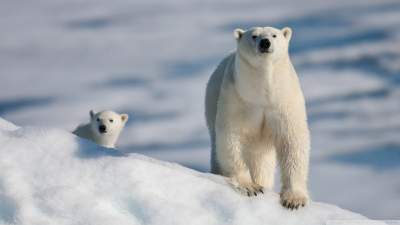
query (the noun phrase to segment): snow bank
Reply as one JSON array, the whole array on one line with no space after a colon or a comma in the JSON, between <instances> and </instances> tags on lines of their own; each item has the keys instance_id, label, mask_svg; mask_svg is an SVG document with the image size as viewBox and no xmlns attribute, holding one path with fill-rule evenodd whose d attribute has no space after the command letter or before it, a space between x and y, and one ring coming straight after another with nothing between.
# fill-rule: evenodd
<instances>
[{"instance_id":1,"label":"snow bank","mask_svg":"<svg viewBox=\"0 0 400 225\"><path fill-rule=\"evenodd\" d=\"M313 202L309 207L296 211L288 211L279 205L277 193L268 192L263 196L251 198L241 196L232 190L221 177L198 172L175 164L159 161L136 154L125 155L117 151L100 147L62 130L31 127L19 128L4 120L0 120L0 224L30 224L51 225L76 224L94 225L155 224L170 225L189 224L209 225L216 224L292 224L321 225L330 219L362 219L362 216L331 205Z\"/></svg>"}]
</instances>

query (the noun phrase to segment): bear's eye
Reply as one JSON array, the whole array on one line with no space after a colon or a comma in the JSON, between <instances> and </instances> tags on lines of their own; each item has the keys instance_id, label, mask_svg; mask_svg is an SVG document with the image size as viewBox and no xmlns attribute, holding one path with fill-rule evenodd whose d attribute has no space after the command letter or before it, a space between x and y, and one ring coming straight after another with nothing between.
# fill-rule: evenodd
<instances>
[{"instance_id":1,"label":"bear's eye","mask_svg":"<svg viewBox=\"0 0 400 225\"><path fill-rule=\"evenodd\" d=\"M112 124L114 120L113 119L109 119L109 120Z\"/></svg>"},{"instance_id":2,"label":"bear's eye","mask_svg":"<svg viewBox=\"0 0 400 225\"><path fill-rule=\"evenodd\" d=\"M100 122L100 119L98 118L95 120L98 122Z\"/></svg>"},{"instance_id":3,"label":"bear's eye","mask_svg":"<svg viewBox=\"0 0 400 225\"><path fill-rule=\"evenodd\" d=\"M257 36L258 35L253 35L252 38L254 40L256 40Z\"/></svg>"},{"instance_id":4,"label":"bear's eye","mask_svg":"<svg viewBox=\"0 0 400 225\"><path fill-rule=\"evenodd\" d=\"M273 34L272 37L275 38L277 37L276 34Z\"/></svg>"}]
</instances>

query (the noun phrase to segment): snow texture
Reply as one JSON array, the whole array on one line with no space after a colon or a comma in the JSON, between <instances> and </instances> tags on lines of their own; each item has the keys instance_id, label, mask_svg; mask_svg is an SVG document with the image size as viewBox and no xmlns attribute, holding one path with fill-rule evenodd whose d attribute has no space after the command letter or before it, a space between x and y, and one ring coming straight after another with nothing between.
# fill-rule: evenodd
<instances>
[{"instance_id":1,"label":"snow texture","mask_svg":"<svg viewBox=\"0 0 400 225\"><path fill-rule=\"evenodd\" d=\"M130 118L117 147L126 154L138 153L158 159L177 163L202 172L209 171L210 145L204 117L204 94L207 80L221 59L236 46L232 31L236 28L247 28L255 26L293 27L290 53L300 78L306 99L311 132L310 191L314 200L330 203L362 214L374 219L400 219L400 19L400 0L337 0L333 1L313 0L167 0L163 1L115 0L28 0L12 1L0 1L0 116L19 125L49 127L72 130L80 123L88 122L90 109L97 111L107 109L129 114ZM279 179L274 190L279 192Z\"/></svg>"},{"instance_id":2,"label":"snow texture","mask_svg":"<svg viewBox=\"0 0 400 225\"><path fill-rule=\"evenodd\" d=\"M262 196L250 198L237 193L219 176L198 172L173 163L163 162L137 154L125 155L114 149L103 148L63 130L37 127L28 127L16 129L4 120L0 120L0 224L62 225L66 224L105 225L116 224L120 225L135 224L163 225L196 224L202 225L225 224L234 225L269 224L324 225L328 219L362 219L366 217L339 208L335 206L314 202L308 207L295 211L287 210L280 205L278 195L272 192L267 192Z\"/></svg>"}]
</instances>

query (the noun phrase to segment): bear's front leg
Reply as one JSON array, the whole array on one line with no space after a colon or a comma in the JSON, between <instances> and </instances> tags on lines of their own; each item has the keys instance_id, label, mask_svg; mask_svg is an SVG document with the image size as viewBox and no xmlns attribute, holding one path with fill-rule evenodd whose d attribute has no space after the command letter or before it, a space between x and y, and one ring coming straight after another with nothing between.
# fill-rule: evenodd
<instances>
[{"instance_id":1,"label":"bear's front leg","mask_svg":"<svg viewBox=\"0 0 400 225\"><path fill-rule=\"evenodd\" d=\"M308 203L309 195L308 197L307 183L309 159L309 152L310 144L308 127L305 118L284 118L285 122L281 128L281 133L279 136L277 146L277 154L281 169L282 188L280 193L281 203L284 207L291 209L297 209L304 206Z\"/></svg>"},{"instance_id":2,"label":"bear's front leg","mask_svg":"<svg viewBox=\"0 0 400 225\"><path fill-rule=\"evenodd\" d=\"M255 138L245 150L248 150L243 155L247 166L248 166L251 177L253 182L261 186L266 189L271 190L273 189L274 177L276 161L276 153L275 148L271 142L271 138L267 137L263 141L263 136L259 138Z\"/></svg>"},{"instance_id":3,"label":"bear's front leg","mask_svg":"<svg viewBox=\"0 0 400 225\"><path fill-rule=\"evenodd\" d=\"M244 195L253 196L263 193L263 187L252 180L246 160L244 156L250 151L251 146L249 143L253 142L254 130L253 122L252 124L245 118L248 118L247 114L243 113L242 109L237 106L240 104L223 104L227 101L225 99L220 101L220 108L218 109L215 129L216 131L216 159L217 166L221 175L228 177L228 182L239 192Z\"/></svg>"},{"instance_id":4,"label":"bear's front leg","mask_svg":"<svg viewBox=\"0 0 400 225\"><path fill-rule=\"evenodd\" d=\"M252 180L250 174L248 167L245 162L243 158L243 151L244 145L242 137L242 134L238 134L239 129L234 129L230 126L225 126L217 129L216 136L216 156L219 170L221 175L226 176L228 182L235 190L244 195L251 196L256 196L261 193L263 193L263 187Z\"/></svg>"}]
</instances>

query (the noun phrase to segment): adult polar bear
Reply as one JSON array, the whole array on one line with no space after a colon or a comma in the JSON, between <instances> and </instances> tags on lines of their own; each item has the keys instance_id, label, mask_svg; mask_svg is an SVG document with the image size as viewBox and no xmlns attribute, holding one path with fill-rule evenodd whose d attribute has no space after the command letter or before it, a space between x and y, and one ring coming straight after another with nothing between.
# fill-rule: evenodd
<instances>
[{"instance_id":1,"label":"adult polar bear","mask_svg":"<svg viewBox=\"0 0 400 225\"><path fill-rule=\"evenodd\" d=\"M238 28L233 32L237 42L237 50L223 60L212 75L208 83L206 93L206 117L212 144L212 153L211 162L212 172L229 177L232 183L239 191L250 196L262 192L262 188L272 188L273 184L276 158L279 162L282 176L281 204L286 207L292 209L305 205L308 200L307 182L310 144L305 103L297 75L289 57L288 48L292 33L290 28L277 29L272 27L257 27L244 31Z\"/></svg>"}]
</instances>

